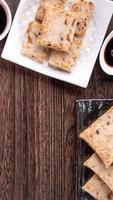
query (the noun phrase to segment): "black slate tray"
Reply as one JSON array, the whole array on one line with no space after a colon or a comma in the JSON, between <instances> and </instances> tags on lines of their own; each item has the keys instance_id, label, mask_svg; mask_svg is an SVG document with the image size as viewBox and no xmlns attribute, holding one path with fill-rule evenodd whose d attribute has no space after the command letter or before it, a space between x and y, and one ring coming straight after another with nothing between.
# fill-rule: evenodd
<instances>
[{"instance_id":1,"label":"black slate tray","mask_svg":"<svg viewBox=\"0 0 113 200\"><path fill-rule=\"evenodd\" d=\"M81 186L83 186L90 178L93 174L90 170L84 167L83 166L84 161L86 160L92 155L93 151L86 143L79 139L79 136L80 132L87 128L87 127L101 115L109 109L113 104L113 99L89 99L87 100L77 100L75 105L76 107L76 112L77 126L76 151L76 200L95 200L92 197L83 191L81 190Z\"/></svg>"}]
</instances>

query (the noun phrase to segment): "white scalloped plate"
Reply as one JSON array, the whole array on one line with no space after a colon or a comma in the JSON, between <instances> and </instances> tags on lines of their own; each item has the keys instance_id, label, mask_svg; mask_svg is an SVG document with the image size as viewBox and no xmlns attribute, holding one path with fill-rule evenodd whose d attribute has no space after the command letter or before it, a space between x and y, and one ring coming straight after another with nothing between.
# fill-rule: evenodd
<instances>
[{"instance_id":1,"label":"white scalloped plate","mask_svg":"<svg viewBox=\"0 0 113 200\"><path fill-rule=\"evenodd\" d=\"M36 11L39 0L21 0L14 19L12 26L2 54L2 58L6 59L22 66L30 69L45 75L61 80L78 86L86 88L88 84L90 78L101 46L107 29L111 18L113 13L113 3L109 0L92 0L95 4L95 10L88 28L86 35L84 39L84 43L79 57L76 62L75 67L71 73L67 73L59 70L54 69L48 66L48 64L46 63L41 64L26 57L21 54L21 49L24 37L23 38L28 22L33 19Z\"/></svg>"}]
</instances>

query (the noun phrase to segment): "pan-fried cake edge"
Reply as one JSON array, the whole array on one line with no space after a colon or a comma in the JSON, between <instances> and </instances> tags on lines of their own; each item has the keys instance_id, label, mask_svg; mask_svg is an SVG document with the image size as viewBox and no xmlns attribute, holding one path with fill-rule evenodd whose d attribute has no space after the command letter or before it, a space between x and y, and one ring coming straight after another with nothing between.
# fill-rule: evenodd
<instances>
[{"instance_id":1,"label":"pan-fried cake edge","mask_svg":"<svg viewBox=\"0 0 113 200\"><path fill-rule=\"evenodd\" d=\"M96 199L101 200L109 200L107 199L113 200L113 194L111 190L109 188L97 175L93 175L89 180L82 188L82 190L83 190L88 193L93 197Z\"/></svg>"},{"instance_id":2,"label":"pan-fried cake edge","mask_svg":"<svg viewBox=\"0 0 113 200\"><path fill-rule=\"evenodd\" d=\"M47 48L39 46L39 44L38 46L36 42L40 29L40 24L38 23L39 22L33 21L29 23L28 28L25 35L25 39L22 49L22 54L23 54L37 61L42 62L46 60L47 60L49 51Z\"/></svg>"},{"instance_id":3,"label":"pan-fried cake edge","mask_svg":"<svg viewBox=\"0 0 113 200\"><path fill-rule=\"evenodd\" d=\"M84 162L84 166L90 169L104 182L111 190L113 193L113 166L110 166L110 167L106 169L103 163L99 157L94 153L89 159Z\"/></svg>"}]
</instances>

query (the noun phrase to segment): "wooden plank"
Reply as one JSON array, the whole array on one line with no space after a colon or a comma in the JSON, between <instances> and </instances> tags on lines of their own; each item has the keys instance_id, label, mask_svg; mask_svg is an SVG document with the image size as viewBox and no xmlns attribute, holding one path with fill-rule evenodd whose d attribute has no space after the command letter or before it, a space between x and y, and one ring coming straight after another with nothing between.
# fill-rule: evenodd
<instances>
[{"instance_id":1,"label":"wooden plank","mask_svg":"<svg viewBox=\"0 0 113 200\"><path fill-rule=\"evenodd\" d=\"M14 116L15 118L14 111L14 67L10 63L1 61L0 59L0 199L5 199L3 200L9 199L13 200L14 179L14 172L15 168L14 163L14 157L15 153L14 148L14 137L15 139L14 130Z\"/></svg>"}]
</instances>

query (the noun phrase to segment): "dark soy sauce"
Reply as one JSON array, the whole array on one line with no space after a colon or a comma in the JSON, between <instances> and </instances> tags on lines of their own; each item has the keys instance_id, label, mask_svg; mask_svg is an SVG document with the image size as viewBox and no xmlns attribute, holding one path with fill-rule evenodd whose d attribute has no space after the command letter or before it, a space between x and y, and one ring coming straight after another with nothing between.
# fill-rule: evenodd
<instances>
[{"instance_id":1,"label":"dark soy sauce","mask_svg":"<svg viewBox=\"0 0 113 200\"><path fill-rule=\"evenodd\" d=\"M109 42L106 47L104 56L105 58L106 63L111 67L113 67L113 37Z\"/></svg>"},{"instance_id":2,"label":"dark soy sauce","mask_svg":"<svg viewBox=\"0 0 113 200\"><path fill-rule=\"evenodd\" d=\"M0 34L2 34L5 29L7 22L6 12L5 11L2 5L0 3Z\"/></svg>"}]
</instances>

